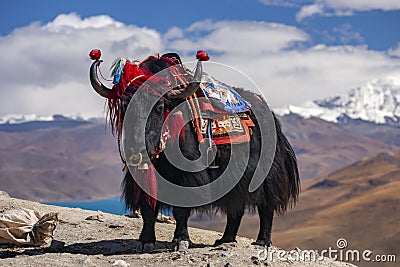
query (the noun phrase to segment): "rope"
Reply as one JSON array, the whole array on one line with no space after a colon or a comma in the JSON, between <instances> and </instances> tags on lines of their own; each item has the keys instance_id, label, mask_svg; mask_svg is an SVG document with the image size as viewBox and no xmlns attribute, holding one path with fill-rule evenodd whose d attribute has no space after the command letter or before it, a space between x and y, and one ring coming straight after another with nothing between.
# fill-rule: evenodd
<instances>
[{"instance_id":1,"label":"rope","mask_svg":"<svg viewBox=\"0 0 400 267\"><path fill-rule=\"evenodd\" d=\"M114 80L110 79L106 79L103 75L100 68L100 62L97 66L98 69L101 77L102 77L103 80L111 82Z\"/></svg>"},{"instance_id":2,"label":"rope","mask_svg":"<svg viewBox=\"0 0 400 267\"><path fill-rule=\"evenodd\" d=\"M127 168L127 164L122 152L121 142L122 130L123 129L120 129L122 125L121 120L118 121L120 121L120 125L117 127L119 128L117 136L117 142L119 154L121 160L124 166L123 167L122 172L124 172ZM121 117L121 111L120 111L118 116Z\"/></svg>"}]
</instances>

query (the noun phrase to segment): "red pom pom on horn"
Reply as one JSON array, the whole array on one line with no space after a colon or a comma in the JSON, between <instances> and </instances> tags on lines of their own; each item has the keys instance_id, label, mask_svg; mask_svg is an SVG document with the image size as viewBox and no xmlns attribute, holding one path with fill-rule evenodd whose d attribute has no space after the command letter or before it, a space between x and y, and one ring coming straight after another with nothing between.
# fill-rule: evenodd
<instances>
[{"instance_id":1,"label":"red pom pom on horn","mask_svg":"<svg viewBox=\"0 0 400 267\"><path fill-rule=\"evenodd\" d=\"M90 51L89 56L92 60L99 60L101 56L101 51L98 49L94 49Z\"/></svg>"},{"instance_id":2,"label":"red pom pom on horn","mask_svg":"<svg viewBox=\"0 0 400 267\"><path fill-rule=\"evenodd\" d=\"M207 52L200 50L198 52L197 50L196 58L200 61L208 61L210 58Z\"/></svg>"}]
</instances>

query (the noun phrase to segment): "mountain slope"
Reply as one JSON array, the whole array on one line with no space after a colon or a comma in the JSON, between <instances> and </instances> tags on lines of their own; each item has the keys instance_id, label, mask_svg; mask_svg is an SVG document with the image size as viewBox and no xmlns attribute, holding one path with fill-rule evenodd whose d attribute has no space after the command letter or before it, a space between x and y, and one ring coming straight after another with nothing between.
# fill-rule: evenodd
<instances>
[{"instance_id":1,"label":"mountain slope","mask_svg":"<svg viewBox=\"0 0 400 267\"><path fill-rule=\"evenodd\" d=\"M87 122L60 126L57 122L43 127L35 128L0 131L0 189L7 191L13 196L33 200L43 201L80 200L115 196L120 194L119 186L122 176L121 165L116 148L116 142L110 133L106 133L104 124Z\"/></svg>"},{"instance_id":2,"label":"mountain slope","mask_svg":"<svg viewBox=\"0 0 400 267\"><path fill-rule=\"evenodd\" d=\"M292 114L280 118L282 123L282 128L295 150L299 165L301 179L304 180L318 177L344 167L351 163L373 156L380 152L391 152L395 153L400 150L400 133L399 128L391 126L359 121L359 122L354 121L348 124L339 124L333 123L317 118L311 118L305 119L297 115Z\"/></svg>"},{"instance_id":3,"label":"mountain slope","mask_svg":"<svg viewBox=\"0 0 400 267\"><path fill-rule=\"evenodd\" d=\"M273 239L274 245L288 249L292 249L296 246L309 249L328 249L329 247L336 248L336 241L340 238L346 238L350 249L372 250L375 255L379 253L388 254L396 254L400 245L400 231L399 227L400 215L400 197L398 193L400 189L400 154L395 157L387 153L381 153L376 156L356 163L316 180L308 181L302 184L302 191L298 205L290 212L284 216L274 218ZM239 233L243 236L256 237L258 229L258 220L257 216L246 215L243 219ZM191 221L192 226L222 231L225 220L221 218L217 220ZM386 265L382 264L378 266L396 266L391 264Z\"/></svg>"}]
</instances>

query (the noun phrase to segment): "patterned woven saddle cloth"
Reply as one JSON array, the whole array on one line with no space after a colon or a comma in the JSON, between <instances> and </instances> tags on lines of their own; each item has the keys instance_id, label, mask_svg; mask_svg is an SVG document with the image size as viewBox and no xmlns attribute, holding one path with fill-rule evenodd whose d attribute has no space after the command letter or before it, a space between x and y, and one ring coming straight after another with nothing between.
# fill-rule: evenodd
<instances>
[{"instance_id":1,"label":"patterned woven saddle cloth","mask_svg":"<svg viewBox=\"0 0 400 267\"><path fill-rule=\"evenodd\" d=\"M212 77L207 74L203 74L202 81L200 86L201 90L198 90L192 97L188 98L187 102L192 118L193 125L200 143L204 142L206 138L210 138L215 145L232 144L237 144L251 141L249 140L252 133L252 129L255 125L250 116L251 109L251 105L245 100L230 86Z\"/></svg>"}]
</instances>

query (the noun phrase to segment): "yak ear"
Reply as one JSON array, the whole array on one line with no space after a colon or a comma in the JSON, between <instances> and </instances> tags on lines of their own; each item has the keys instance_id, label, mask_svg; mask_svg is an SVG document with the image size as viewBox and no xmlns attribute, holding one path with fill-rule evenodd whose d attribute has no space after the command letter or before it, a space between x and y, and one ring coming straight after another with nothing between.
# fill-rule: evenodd
<instances>
[{"instance_id":1,"label":"yak ear","mask_svg":"<svg viewBox=\"0 0 400 267\"><path fill-rule=\"evenodd\" d=\"M182 62L180 56L176 53L166 53L162 55L161 58L168 58L174 60L175 63L178 64L182 64Z\"/></svg>"}]
</instances>

